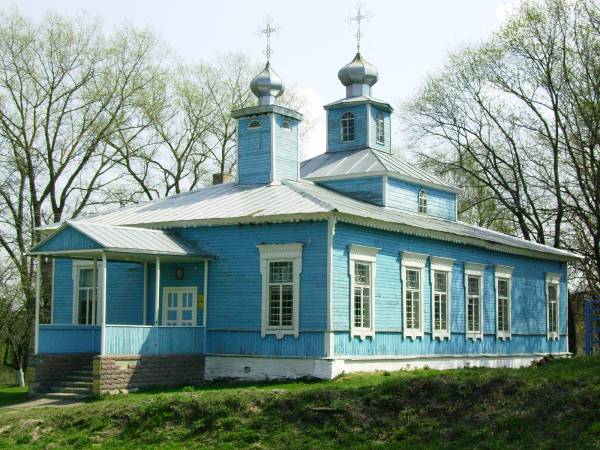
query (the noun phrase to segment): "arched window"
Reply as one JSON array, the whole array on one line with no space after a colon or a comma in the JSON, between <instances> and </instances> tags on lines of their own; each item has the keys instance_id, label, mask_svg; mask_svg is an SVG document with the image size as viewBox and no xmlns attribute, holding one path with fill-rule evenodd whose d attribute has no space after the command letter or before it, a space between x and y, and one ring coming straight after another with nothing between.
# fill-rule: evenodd
<instances>
[{"instance_id":1,"label":"arched window","mask_svg":"<svg viewBox=\"0 0 600 450\"><path fill-rule=\"evenodd\" d=\"M284 120L281 126L282 128L286 129L291 130L291 126L289 122L286 120L285 122Z\"/></svg>"},{"instance_id":2,"label":"arched window","mask_svg":"<svg viewBox=\"0 0 600 450\"><path fill-rule=\"evenodd\" d=\"M426 214L427 212L427 192L423 189L419 191L418 198L418 212L421 213Z\"/></svg>"},{"instance_id":3,"label":"arched window","mask_svg":"<svg viewBox=\"0 0 600 450\"><path fill-rule=\"evenodd\" d=\"M378 112L376 118L376 140L378 144L384 144L385 142L385 131L384 116L382 112Z\"/></svg>"},{"instance_id":4,"label":"arched window","mask_svg":"<svg viewBox=\"0 0 600 450\"><path fill-rule=\"evenodd\" d=\"M247 127L249 129L256 129L261 128L261 123L257 120L251 120Z\"/></svg>"},{"instance_id":5,"label":"arched window","mask_svg":"<svg viewBox=\"0 0 600 450\"><path fill-rule=\"evenodd\" d=\"M355 137L355 126L354 117L353 113L349 112L345 112L342 116L341 121L341 134L342 142L349 142L354 141Z\"/></svg>"}]
</instances>

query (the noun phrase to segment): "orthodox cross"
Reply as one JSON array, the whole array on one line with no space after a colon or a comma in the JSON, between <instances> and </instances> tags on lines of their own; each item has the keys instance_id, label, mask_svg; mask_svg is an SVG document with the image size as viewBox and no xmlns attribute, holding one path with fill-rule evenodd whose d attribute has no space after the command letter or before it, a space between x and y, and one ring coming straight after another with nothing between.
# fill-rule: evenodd
<instances>
[{"instance_id":1,"label":"orthodox cross","mask_svg":"<svg viewBox=\"0 0 600 450\"><path fill-rule=\"evenodd\" d=\"M355 35L356 36L357 46L357 51L360 52L361 29L361 21L362 21L366 19L371 15L367 12L366 11L363 15L361 8L361 4L357 5L357 11L356 16L352 17L351 16L351 20L356 21L357 25L357 31Z\"/></svg>"},{"instance_id":2,"label":"orthodox cross","mask_svg":"<svg viewBox=\"0 0 600 450\"><path fill-rule=\"evenodd\" d=\"M266 48L264 52L268 63L270 62L270 58L273 52L271 45L271 35L279 30L277 28L274 24L272 18L268 16L266 19L266 23L265 28L260 31L266 36Z\"/></svg>"}]
</instances>

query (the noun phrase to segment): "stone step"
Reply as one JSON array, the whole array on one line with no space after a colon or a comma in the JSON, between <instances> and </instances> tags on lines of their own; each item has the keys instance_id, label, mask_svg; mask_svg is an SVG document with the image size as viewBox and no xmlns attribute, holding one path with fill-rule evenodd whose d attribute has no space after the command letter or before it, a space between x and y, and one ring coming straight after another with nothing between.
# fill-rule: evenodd
<instances>
[{"instance_id":1,"label":"stone step","mask_svg":"<svg viewBox=\"0 0 600 450\"><path fill-rule=\"evenodd\" d=\"M91 389L93 385L93 381L91 380L79 381L72 381L68 379L65 379L65 380L54 383L54 386L61 387L76 387L89 388Z\"/></svg>"},{"instance_id":2,"label":"stone step","mask_svg":"<svg viewBox=\"0 0 600 450\"><path fill-rule=\"evenodd\" d=\"M84 387L62 386L53 386L50 391L53 393L67 393L85 395L92 395L92 390L91 386L89 387Z\"/></svg>"},{"instance_id":3,"label":"stone step","mask_svg":"<svg viewBox=\"0 0 600 450\"><path fill-rule=\"evenodd\" d=\"M64 381L75 382L90 382L90 384L93 380L93 374L88 374L90 375L68 375L64 377Z\"/></svg>"},{"instance_id":4,"label":"stone step","mask_svg":"<svg viewBox=\"0 0 600 450\"><path fill-rule=\"evenodd\" d=\"M91 397L91 393L87 394L70 393L64 392L51 392L42 394L43 397L48 398L60 400L82 400Z\"/></svg>"},{"instance_id":5,"label":"stone step","mask_svg":"<svg viewBox=\"0 0 600 450\"><path fill-rule=\"evenodd\" d=\"M79 370L71 372L70 372L64 375L67 376L81 376L90 377L90 379L93 375L93 371L92 370L86 371L88 370Z\"/></svg>"}]
</instances>

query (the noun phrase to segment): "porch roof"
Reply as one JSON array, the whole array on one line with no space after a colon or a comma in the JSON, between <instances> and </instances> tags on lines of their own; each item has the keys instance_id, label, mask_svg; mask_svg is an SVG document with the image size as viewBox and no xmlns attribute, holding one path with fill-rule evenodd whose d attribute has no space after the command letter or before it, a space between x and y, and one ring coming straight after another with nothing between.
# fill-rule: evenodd
<instances>
[{"instance_id":1,"label":"porch roof","mask_svg":"<svg viewBox=\"0 0 600 450\"><path fill-rule=\"evenodd\" d=\"M77 258L93 258L105 253L113 259L142 261L147 260L152 260L157 256L164 257L165 261L203 260L212 259L212 256L174 234L167 231L146 229L137 227L101 224L77 221L66 221L53 233L32 248L29 255L48 255Z\"/></svg>"}]
</instances>

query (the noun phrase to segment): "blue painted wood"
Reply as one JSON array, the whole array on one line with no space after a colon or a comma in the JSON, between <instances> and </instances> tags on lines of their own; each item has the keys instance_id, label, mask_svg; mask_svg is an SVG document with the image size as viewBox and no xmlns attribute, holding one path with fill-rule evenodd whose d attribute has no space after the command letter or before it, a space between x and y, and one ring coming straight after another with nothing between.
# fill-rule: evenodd
<instances>
[{"instance_id":1,"label":"blue painted wood","mask_svg":"<svg viewBox=\"0 0 600 450\"><path fill-rule=\"evenodd\" d=\"M586 355L590 356L596 352L597 352L600 344L600 300L587 300L584 304L585 337L585 351Z\"/></svg>"},{"instance_id":2,"label":"blue painted wood","mask_svg":"<svg viewBox=\"0 0 600 450\"><path fill-rule=\"evenodd\" d=\"M298 145L299 121L294 119L277 114L275 114L275 127L274 131L275 149L275 180L294 179L298 179L299 159L299 149Z\"/></svg>"},{"instance_id":3,"label":"blue painted wood","mask_svg":"<svg viewBox=\"0 0 600 450\"><path fill-rule=\"evenodd\" d=\"M164 327L108 325L106 329L106 355L154 355L177 354L195 354L202 353L204 349L204 329L200 327Z\"/></svg>"},{"instance_id":4,"label":"blue painted wood","mask_svg":"<svg viewBox=\"0 0 600 450\"><path fill-rule=\"evenodd\" d=\"M561 337L558 341L548 340L545 335L513 335L511 339L506 341L496 339L495 335L485 335L483 341L477 341L467 340L463 334L453 333L450 340L432 340L430 334L415 340L403 339L401 333L387 332L376 333L374 338L367 337L363 342L357 337L352 338L349 332L336 332L334 348L336 356L359 356L363 357L374 356L398 356L461 355L465 354L474 355L500 355L567 352L568 348L566 336Z\"/></svg>"},{"instance_id":5,"label":"blue painted wood","mask_svg":"<svg viewBox=\"0 0 600 450\"><path fill-rule=\"evenodd\" d=\"M256 331L220 331L208 330L207 345L207 352L215 354L228 354L251 355L273 356L290 357L319 357L323 355L324 343L324 333L307 331L300 333L298 338L288 335L284 336L281 340L272 335L268 335L261 339L260 333Z\"/></svg>"},{"instance_id":6,"label":"blue painted wood","mask_svg":"<svg viewBox=\"0 0 600 450\"><path fill-rule=\"evenodd\" d=\"M350 284L348 254L348 245L355 244L380 248L377 260L375 305L376 309L375 331L398 332L394 335L400 352L405 347L400 332L402 328L402 290L400 270L400 252L407 251L455 259L452 276L451 305L451 329L453 333L465 333L464 262L482 263L487 265L484 275L484 332L495 333L495 293L493 265L505 265L514 267L512 282L512 335L531 335L533 340L546 339L546 317L545 272L561 273L559 316L561 336L567 335L567 277L566 268L562 263L493 252L478 248L389 232L375 230L338 222L334 237L333 260L333 326L336 331L350 330ZM431 301L428 269L424 275L426 284L424 307L425 316L424 325L426 334L431 331L430 309ZM419 347L415 344L415 354Z\"/></svg>"},{"instance_id":7,"label":"blue painted wood","mask_svg":"<svg viewBox=\"0 0 600 450\"><path fill-rule=\"evenodd\" d=\"M52 324L72 324L73 294L72 265L72 259L54 258L54 270L53 281L54 279L52 306Z\"/></svg>"},{"instance_id":8,"label":"blue painted wood","mask_svg":"<svg viewBox=\"0 0 600 450\"><path fill-rule=\"evenodd\" d=\"M49 251L75 250L98 249L102 247L99 244L92 240L82 233L75 229L69 226L66 227L46 242L37 247L36 251L44 252Z\"/></svg>"},{"instance_id":9,"label":"blue painted wood","mask_svg":"<svg viewBox=\"0 0 600 450\"><path fill-rule=\"evenodd\" d=\"M269 183L271 180L272 169L271 158L271 150L272 146L271 137L271 116L266 114L254 117L240 118L238 122L238 182L241 184L254 184ZM248 124L253 121L257 121L261 123L261 128L248 128Z\"/></svg>"},{"instance_id":10,"label":"blue painted wood","mask_svg":"<svg viewBox=\"0 0 600 450\"><path fill-rule=\"evenodd\" d=\"M320 185L354 198L378 205L383 206L384 201L383 196L383 177L360 177L360 178L326 181L319 182Z\"/></svg>"},{"instance_id":11,"label":"blue painted wood","mask_svg":"<svg viewBox=\"0 0 600 450\"><path fill-rule=\"evenodd\" d=\"M369 118L370 122L369 133L369 146L375 149L391 153L391 115L389 112L371 105L370 110L371 113ZM378 113L382 113L384 118L384 140L383 144L377 142L376 127L376 122Z\"/></svg>"},{"instance_id":12,"label":"blue painted wood","mask_svg":"<svg viewBox=\"0 0 600 450\"><path fill-rule=\"evenodd\" d=\"M421 189L426 189L428 196L427 214L436 217L449 220L456 220L456 194L439 190L400 180L388 177L387 196L387 206L413 212L418 212L418 194Z\"/></svg>"},{"instance_id":13,"label":"blue painted wood","mask_svg":"<svg viewBox=\"0 0 600 450\"><path fill-rule=\"evenodd\" d=\"M39 325L39 353L44 354L69 353L100 353L100 327L96 326L81 326L59 325Z\"/></svg>"},{"instance_id":14,"label":"blue painted wood","mask_svg":"<svg viewBox=\"0 0 600 450\"><path fill-rule=\"evenodd\" d=\"M368 121L367 104L351 106L342 105L342 107L327 110L327 151L331 152L361 149L368 146ZM348 142L342 142L341 129L341 116L348 111L354 114L355 126L355 137L354 141Z\"/></svg>"}]
</instances>

